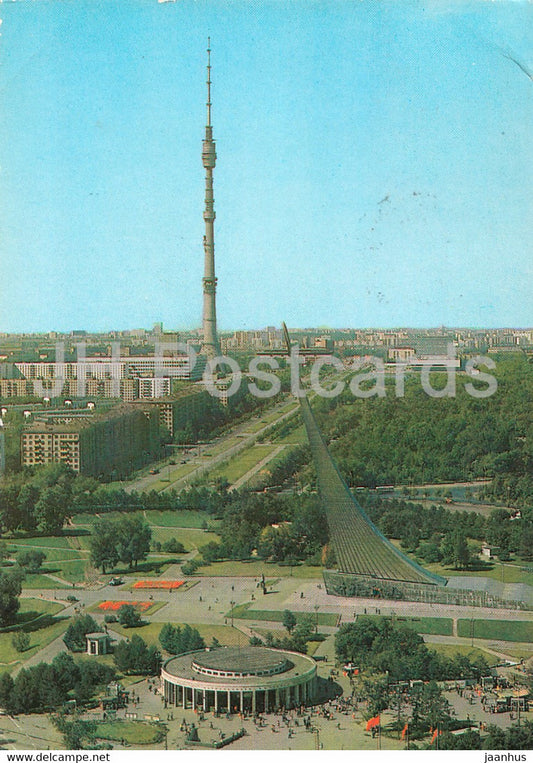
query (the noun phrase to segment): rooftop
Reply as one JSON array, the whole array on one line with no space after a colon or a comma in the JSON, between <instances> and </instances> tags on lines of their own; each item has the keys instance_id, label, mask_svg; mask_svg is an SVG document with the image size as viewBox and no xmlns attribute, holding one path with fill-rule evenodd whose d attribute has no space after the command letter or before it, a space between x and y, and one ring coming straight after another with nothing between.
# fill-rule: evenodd
<instances>
[{"instance_id":1,"label":"rooftop","mask_svg":"<svg viewBox=\"0 0 533 763\"><path fill-rule=\"evenodd\" d=\"M248 647L243 649L233 648L224 648L202 653L195 657L192 665L212 670L254 675L265 672L271 673L286 670L290 665L285 654L261 647Z\"/></svg>"}]
</instances>

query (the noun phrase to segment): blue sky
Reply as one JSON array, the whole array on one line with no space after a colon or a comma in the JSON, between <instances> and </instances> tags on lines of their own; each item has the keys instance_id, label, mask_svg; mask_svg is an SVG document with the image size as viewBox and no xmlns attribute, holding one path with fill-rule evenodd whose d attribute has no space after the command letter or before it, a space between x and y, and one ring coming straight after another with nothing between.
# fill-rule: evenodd
<instances>
[{"instance_id":1,"label":"blue sky","mask_svg":"<svg viewBox=\"0 0 533 763\"><path fill-rule=\"evenodd\" d=\"M2 197L0 224L0 331L97 330L151 326L157 320L170 329L201 325L203 175L201 145L205 122L205 39L212 37L213 119L218 158L215 174L215 243L220 329L279 325L283 319L291 326L532 326L533 280L533 78L533 4L525 2L409 2L281 0L254 2L123 0L18 0L1 4L0 73L0 178Z\"/></svg>"}]
</instances>

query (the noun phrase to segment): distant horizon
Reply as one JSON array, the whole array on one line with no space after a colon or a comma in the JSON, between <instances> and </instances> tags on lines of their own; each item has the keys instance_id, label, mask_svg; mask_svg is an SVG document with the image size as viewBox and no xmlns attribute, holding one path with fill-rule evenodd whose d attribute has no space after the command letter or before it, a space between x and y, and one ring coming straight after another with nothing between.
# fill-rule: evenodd
<instances>
[{"instance_id":1,"label":"distant horizon","mask_svg":"<svg viewBox=\"0 0 533 763\"><path fill-rule=\"evenodd\" d=\"M408 325L384 326L288 326L289 331L331 332L336 331L383 331L387 332L416 331L438 332L443 331L501 331L505 330L518 331L533 331L533 325L470 326L456 324L458 325L426 325L422 326ZM0 330L0 336L44 336L50 334L55 334L67 336L81 332L90 336L104 336L115 333L142 331L157 336L154 332L154 327L149 328L137 326L126 328L116 328L105 330L94 330L81 328L60 330L53 329L40 331L8 331ZM253 332L265 331L269 326L281 331L281 325L268 324L244 328L240 327L227 329L222 328L217 331L220 335L234 333L238 331ZM201 332L201 327L179 328L163 327L163 332L160 336L167 334Z\"/></svg>"}]
</instances>

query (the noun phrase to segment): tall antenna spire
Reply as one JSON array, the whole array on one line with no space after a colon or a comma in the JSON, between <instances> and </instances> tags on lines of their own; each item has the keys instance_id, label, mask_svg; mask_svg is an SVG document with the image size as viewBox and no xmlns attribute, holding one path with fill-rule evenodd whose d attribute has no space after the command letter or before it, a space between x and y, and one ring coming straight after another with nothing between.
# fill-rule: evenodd
<instances>
[{"instance_id":1,"label":"tall antenna spire","mask_svg":"<svg viewBox=\"0 0 533 763\"><path fill-rule=\"evenodd\" d=\"M206 172L205 189L205 206L203 215L205 223L204 248L203 306L203 341L202 350L208 358L212 358L220 354L216 325L216 284L214 256L214 222L215 218L213 188L213 172L216 162L216 151L212 133L211 116L211 67L210 56L211 52L210 39L208 37L207 60L207 120L202 150L202 161Z\"/></svg>"},{"instance_id":2,"label":"tall antenna spire","mask_svg":"<svg viewBox=\"0 0 533 763\"><path fill-rule=\"evenodd\" d=\"M207 70L207 126L210 127L211 125L211 72L210 55L211 51L210 42L210 37L208 37L208 42L207 53L208 57Z\"/></svg>"}]
</instances>

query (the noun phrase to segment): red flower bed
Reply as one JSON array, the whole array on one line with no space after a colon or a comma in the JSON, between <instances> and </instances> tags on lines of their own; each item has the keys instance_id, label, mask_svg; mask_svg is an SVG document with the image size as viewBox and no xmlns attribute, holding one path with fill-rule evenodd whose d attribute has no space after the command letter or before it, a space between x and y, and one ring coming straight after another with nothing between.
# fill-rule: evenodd
<instances>
[{"instance_id":1,"label":"red flower bed","mask_svg":"<svg viewBox=\"0 0 533 763\"><path fill-rule=\"evenodd\" d=\"M122 606L126 605L130 605L135 607L143 611L147 609L151 606L151 602L121 601L112 601L108 600L99 604L97 608L108 611L118 611Z\"/></svg>"},{"instance_id":2,"label":"red flower bed","mask_svg":"<svg viewBox=\"0 0 533 763\"><path fill-rule=\"evenodd\" d=\"M152 580L143 580L135 583L133 587L137 589L174 589L178 588L184 584L184 581L174 581Z\"/></svg>"}]
</instances>

